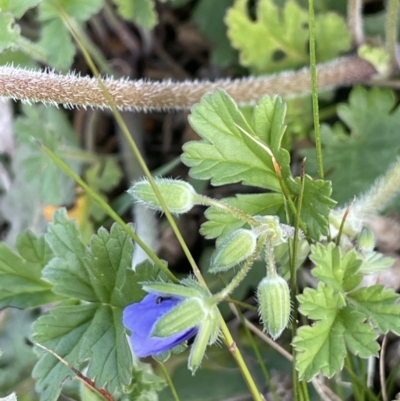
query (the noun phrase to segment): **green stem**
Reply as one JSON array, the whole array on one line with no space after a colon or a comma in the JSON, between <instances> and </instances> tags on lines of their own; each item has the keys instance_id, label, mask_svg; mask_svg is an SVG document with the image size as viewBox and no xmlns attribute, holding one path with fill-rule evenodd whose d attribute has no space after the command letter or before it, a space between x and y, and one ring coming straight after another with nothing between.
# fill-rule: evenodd
<instances>
[{"instance_id":1,"label":"green stem","mask_svg":"<svg viewBox=\"0 0 400 401\"><path fill-rule=\"evenodd\" d=\"M247 385L252 396L254 401L266 401L258 389L250 372L243 358L241 353L232 337L232 336L227 326L225 321L221 315L220 319L221 329L223 333L224 337L224 341L227 347L231 353L237 364Z\"/></svg>"},{"instance_id":2,"label":"green stem","mask_svg":"<svg viewBox=\"0 0 400 401\"><path fill-rule=\"evenodd\" d=\"M242 325L244 328L247 337L256 356L258 362L263 373L265 380L269 387L272 393L274 401L279 401L279 397L276 391L275 385L272 381L269 373L266 367L258 347L250 330L246 324L245 319L240 309L236 305L236 310Z\"/></svg>"},{"instance_id":3,"label":"green stem","mask_svg":"<svg viewBox=\"0 0 400 401\"><path fill-rule=\"evenodd\" d=\"M314 7L313 0L309 0L309 23L310 39L309 43L310 53L310 69L311 73L312 93L312 101L313 109L314 125L316 148L317 155L318 171L320 179L324 178L323 162L322 155L322 148L320 132L319 114L318 97L318 85L317 80L316 61L315 38L315 28Z\"/></svg>"},{"instance_id":4,"label":"green stem","mask_svg":"<svg viewBox=\"0 0 400 401\"><path fill-rule=\"evenodd\" d=\"M214 199L208 197L203 195L197 195L196 203L206 206L212 206L219 209L231 214L236 217L252 226L257 226L261 225L261 222L255 219L251 216L236 208L232 206Z\"/></svg>"},{"instance_id":5,"label":"green stem","mask_svg":"<svg viewBox=\"0 0 400 401\"><path fill-rule=\"evenodd\" d=\"M386 44L388 52L389 52L392 66L392 69L398 69L397 54L397 48L398 26L398 21L400 1L398 0L388 0L388 6L386 14L386 25L385 29L386 39Z\"/></svg>"},{"instance_id":6,"label":"green stem","mask_svg":"<svg viewBox=\"0 0 400 401\"><path fill-rule=\"evenodd\" d=\"M131 227L126 224L120 217L108 204L104 199L84 182L70 167L49 149L44 145L37 141L36 141L41 149L69 176L81 187L82 187L89 196L94 199L109 216L120 225L125 232L136 242L141 246L157 266L168 275L169 278L175 282L179 282L167 267L147 246L136 234Z\"/></svg>"},{"instance_id":7,"label":"green stem","mask_svg":"<svg viewBox=\"0 0 400 401\"><path fill-rule=\"evenodd\" d=\"M291 301L293 308L292 317L293 315L292 332L292 338L296 337L298 316L298 305L297 301L298 289L297 281L296 264L298 248L300 224L300 217L304 192L305 182L305 160L302 164L301 183L301 187L297 203L297 213L295 217L295 229L293 241L293 249L291 257L290 269L291 285ZM301 393L299 385L304 387L304 385L299 383L298 374L296 367L296 353L293 348L293 358L292 371L295 397L297 400L297 395ZM308 389L303 388L303 392Z\"/></svg>"},{"instance_id":8,"label":"green stem","mask_svg":"<svg viewBox=\"0 0 400 401\"><path fill-rule=\"evenodd\" d=\"M164 363L160 362L159 361L159 365L170 388L172 394L175 401L180 401L180 399L178 395L175 387L167 369L166 368Z\"/></svg>"}]
</instances>

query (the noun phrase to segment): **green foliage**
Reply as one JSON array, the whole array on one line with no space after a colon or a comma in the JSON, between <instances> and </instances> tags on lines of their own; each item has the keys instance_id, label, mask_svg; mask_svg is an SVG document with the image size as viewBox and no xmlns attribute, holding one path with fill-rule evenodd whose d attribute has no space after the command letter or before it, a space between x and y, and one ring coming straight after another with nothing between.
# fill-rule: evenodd
<instances>
[{"instance_id":1,"label":"green foliage","mask_svg":"<svg viewBox=\"0 0 400 401\"><path fill-rule=\"evenodd\" d=\"M70 34L62 19L59 8L61 6L68 16L79 23L86 21L94 14L99 11L102 5L102 0L92 0L83 2L79 0L43 0L39 7L38 19L43 22L41 37L39 44L46 49L49 63L55 68L62 70L66 70L71 66L75 52L75 48Z\"/></svg>"},{"instance_id":2,"label":"green foliage","mask_svg":"<svg viewBox=\"0 0 400 401\"><path fill-rule=\"evenodd\" d=\"M389 164L395 161L398 156L398 147L393 145L397 140L397 134L400 121L400 107L395 108L396 100L393 92L385 89L375 88L368 90L360 86L351 91L348 104L342 104L338 106L337 111L340 118L344 124L340 123L335 124L332 128L326 125L321 126L321 138L324 148L323 158L326 177L332 181L333 187L333 196L340 204L349 201L356 195L365 192L376 178L385 172ZM307 159L307 168L310 174L317 174L317 168L315 150L308 150L303 152ZM344 127L348 127L349 131Z\"/></svg>"},{"instance_id":3,"label":"green foliage","mask_svg":"<svg viewBox=\"0 0 400 401\"><path fill-rule=\"evenodd\" d=\"M117 7L119 14L124 18L131 21L136 23L143 27L148 29L153 28L157 21L157 16L155 10L154 0L113 0L113 1Z\"/></svg>"},{"instance_id":4,"label":"green foliage","mask_svg":"<svg viewBox=\"0 0 400 401\"><path fill-rule=\"evenodd\" d=\"M253 114L256 124L262 124L257 117L262 116L262 112L272 112L275 118L270 132L258 130L254 131L232 99L224 91L218 90L212 94L204 96L201 102L193 107L189 120L192 127L203 139L202 141L185 143L182 161L191 168L191 175L197 179L211 179L211 183L216 186L236 182L279 191L280 185L275 173L271 159L266 153L241 131L241 129L257 137L264 139L268 145L272 145L271 140L277 145L273 150L282 151L284 155L284 166L288 164L289 154L285 151L278 148L284 132L283 119L285 111L284 103L279 97L271 98L265 97L255 108ZM274 113L275 106L277 108L276 117Z\"/></svg>"},{"instance_id":5,"label":"green foliage","mask_svg":"<svg viewBox=\"0 0 400 401\"><path fill-rule=\"evenodd\" d=\"M107 192L113 189L120 181L122 177L122 172L116 161L113 159L107 158L104 163L98 162L94 163L91 167L86 170L85 175L86 181L91 188L98 193ZM99 221L105 217L106 215L103 209L99 205L99 204L90 197L86 198L88 203L87 207L88 211L95 221Z\"/></svg>"},{"instance_id":6,"label":"green foliage","mask_svg":"<svg viewBox=\"0 0 400 401\"><path fill-rule=\"evenodd\" d=\"M16 120L15 129L20 145L17 150L16 161L16 172L23 177L26 184L33 192L38 192L43 203L55 205L71 202L73 195L74 182L61 171L48 156L44 154L35 141L39 141L54 152L65 161L69 150L77 149L77 141L73 130L66 116L61 110L44 106L31 106L23 105L23 114ZM75 160L71 159L67 161L71 168L78 172L81 164Z\"/></svg>"},{"instance_id":7,"label":"green foliage","mask_svg":"<svg viewBox=\"0 0 400 401\"><path fill-rule=\"evenodd\" d=\"M189 120L194 130L203 138L199 141L185 143L182 161L191 168L189 173L196 179L210 179L213 186L239 182L273 191L282 194L282 184L275 170L271 154L279 165L282 175L283 184L288 187L289 195L295 203L300 193L300 180L292 178L289 167L290 159L289 153L281 146L285 128L284 121L286 108L282 98L265 96L255 105L250 118L246 117L228 95L219 89L212 94L204 96L201 102L193 107ZM330 182L319 180L313 181L310 177L306 177L302 209L302 217L310 237L317 240L328 233L328 219L329 211L336 204L330 199L331 187ZM206 216L215 220L206 224L202 231L208 238L214 238L220 235L227 235L242 224L235 218L215 209L211 209ZM253 194L253 198L243 198L234 202L237 207L244 207L244 211L258 210L267 212L278 211L283 206L283 196L277 197L268 194L259 196L259 202L268 201L258 205L250 205L249 199L256 200L258 196Z\"/></svg>"},{"instance_id":8,"label":"green foliage","mask_svg":"<svg viewBox=\"0 0 400 401\"><path fill-rule=\"evenodd\" d=\"M19 308L28 308L40 306L48 303L57 301L65 297L52 293L52 286L41 278L41 271L53 256L51 249L45 242L43 237L38 238L31 232L26 232L17 238L17 247L18 253L14 252L4 243L0 243L0 309L9 306Z\"/></svg>"},{"instance_id":9,"label":"green foliage","mask_svg":"<svg viewBox=\"0 0 400 401\"><path fill-rule=\"evenodd\" d=\"M342 368L346 354L350 352L363 358L378 354L379 346L376 340L378 336L377 330L386 334L390 329L398 334L400 326L400 307L397 303L400 297L391 290L384 289L382 285L375 285L365 288L357 289L362 279L362 275L358 273L361 263L356 257L355 251L351 251L343 255L338 247L333 244L325 246L318 244L312 247L310 257L316 266L311 273L319 280L317 289L306 288L298 298L300 305L299 311L310 319L318 321L313 325L300 327L296 336L293 340L293 344L298 354L296 358L297 367L301 378L309 380L321 372L327 377L331 377Z\"/></svg>"},{"instance_id":10,"label":"green foliage","mask_svg":"<svg viewBox=\"0 0 400 401\"><path fill-rule=\"evenodd\" d=\"M281 194L268 193L266 194L239 194L232 198L224 198L222 202L241 210L245 213L251 215L278 215L283 216L283 198ZM206 222L202 224L200 232L205 238L210 239L217 238L217 245L227 236L232 232L246 225L244 221L228 213L221 213L221 210L215 207L210 207L205 211Z\"/></svg>"},{"instance_id":11,"label":"green foliage","mask_svg":"<svg viewBox=\"0 0 400 401\"><path fill-rule=\"evenodd\" d=\"M12 13L16 18L20 18L24 15L26 11L36 6L44 0L19 0L17 1L9 0L5 2L7 4L1 4L0 7L4 12L8 11Z\"/></svg>"},{"instance_id":12,"label":"green foliage","mask_svg":"<svg viewBox=\"0 0 400 401\"><path fill-rule=\"evenodd\" d=\"M284 70L294 69L307 64L309 60L308 49L309 34L308 29L308 12L300 8L298 4L293 0L286 1L281 11L275 4L273 0L258 0L257 5L257 19L253 22L247 12L248 0L236 0L235 4L227 13L226 22L228 26L228 35L232 44L240 53L240 61L242 65L250 67L255 74L271 73ZM329 60L350 49L351 37L346 27L345 19L332 12L315 16L316 52L317 62Z\"/></svg>"},{"instance_id":13,"label":"green foliage","mask_svg":"<svg viewBox=\"0 0 400 401\"><path fill-rule=\"evenodd\" d=\"M14 19L11 13L0 13L0 53L7 49L18 46L20 34L20 29L18 25L14 25Z\"/></svg>"},{"instance_id":14,"label":"green foliage","mask_svg":"<svg viewBox=\"0 0 400 401\"><path fill-rule=\"evenodd\" d=\"M211 62L223 67L231 65L237 61L237 53L231 46L227 36L227 29L226 25L221 23L228 8L233 5L233 0L220 0L216 2L213 0L200 0L197 4L192 16L200 31L213 45L213 50L211 56Z\"/></svg>"},{"instance_id":15,"label":"green foliage","mask_svg":"<svg viewBox=\"0 0 400 401\"><path fill-rule=\"evenodd\" d=\"M149 267L134 272L129 269L133 251L133 245L127 235L118 225L114 225L108 233L103 227L92 238L89 249L82 243L76 223L67 219L65 211L61 210L54 215L54 222L50 224L46 239L54 255L43 271L43 277L52 284L54 293L83 302L72 304L60 304L38 319L34 325L33 339L67 360L76 368L81 368L83 363L89 360L86 374L95 381L97 386L106 388L113 393L122 391L131 383L134 364L122 323L122 309L129 304L137 302L143 297L144 293L139 283L149 278ZM50 354L44 353L34 368L33 375L37 382L37 389L41 394L41 400L56 400L60 394L62 382L71 374L69 369Z\"/></svg>"}]
</instances>

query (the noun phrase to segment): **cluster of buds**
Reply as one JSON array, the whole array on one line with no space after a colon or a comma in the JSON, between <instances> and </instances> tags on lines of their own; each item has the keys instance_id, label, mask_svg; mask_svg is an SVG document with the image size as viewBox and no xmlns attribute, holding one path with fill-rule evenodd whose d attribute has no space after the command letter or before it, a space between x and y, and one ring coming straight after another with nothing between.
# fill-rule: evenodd
<instances>
[{"instance_id":1,"label":"cluster of buds","mask_svg":"<svg viewBox=\"0 0 400 401\"><path fill-rule=\"evenodd\" d=\"M226 271L237 265L241 266L239 271L225 289L213 296L207 289L191 278L182 281L179 285L170 283L143 283L143 289L149 293L141 302L129 306L124 310L123 319L125 327L131 331L130 341L134 353L140 357L161 355L194 337L188 363L189 369L194 373L200 365L207 347L217 341L220 333L218 302L226 298L241 281L256 259L265 248L267 275L258 286L257 293L260 317L266 331L276 340L290 321L290 292L286 281L276 273L274 258L274 248L287 242L288 238L293 236L293 229L289 226L280 223L277 216L248 216L248 228L241 228L234 231L219 243L211 258L210 272L214 273ZM168 179L156 179L157 188L170 212L176 214L186 213L196 204L219 206L218 202L197 194L193 187L184 181ZM159 198L148 181L143 180L134 184L128 191L136 201L140 202L157 211L163 211ZM240 212L233 209L227 210L227 206L220 204L221 208L234 213L240 216Z\"/></svg>"}]
</instances>

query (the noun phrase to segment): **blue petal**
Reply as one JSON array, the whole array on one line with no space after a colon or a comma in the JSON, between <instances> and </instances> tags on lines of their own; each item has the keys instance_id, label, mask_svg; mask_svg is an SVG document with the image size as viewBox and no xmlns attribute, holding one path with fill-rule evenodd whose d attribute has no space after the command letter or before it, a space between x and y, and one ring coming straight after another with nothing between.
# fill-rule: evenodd
<instances>
[{"instance_id":1,"label":"blue petal","mask_svg":"<svg viewBox=\"0 0 400 401\"><path fill-rule=\"evenodd\" d=\"M141 337L137 335L132 334L130 338L131 345L134 353L137 357L144 357L152 355L156 355L171 349L176 346L194 336L198 331L197 326L191 329L174 335L169 337L164 338L152 337Z\"/></svg>"},{"instance_id":2,"label":"blue petal","mask_svg":"<svg viewBox=\"0 0 400 401\"><path fill-rule=\"evenodd\" d=\"M158 354L166 351L172 348L186 340L194 336L197 332L197 327L178 333L172 336L163 338L155 337L149 337L157 320L183 301L183 299L175 296L171 296L167 297L160 294L153 293L148 295L139 303L133 304L125 308L123 312L123 323L125 327L129 329L132 333L130 340L133 350L136 356L141 357Z\"/></svg>"}]
</instances>

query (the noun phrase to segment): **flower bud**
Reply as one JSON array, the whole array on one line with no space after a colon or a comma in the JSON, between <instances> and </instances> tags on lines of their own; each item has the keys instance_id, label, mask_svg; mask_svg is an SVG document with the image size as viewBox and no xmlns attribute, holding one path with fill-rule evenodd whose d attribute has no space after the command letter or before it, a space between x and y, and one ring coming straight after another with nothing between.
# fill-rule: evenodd
<instances>
[{"instance_id":1,"label":"flower bud","mask_svg":"<svg viewBox=\"0 0 400 401\"><path fill-rule=\"evenodd\" d=\"M257 241L257 237L253 231L245 229L239 229L230 234L218 247L214 252L211 258L211 260L209 272L214 273L225 271L238 264L249 257L255 250Z\"/></svg>"},{"instance_id":2,"label":"flower bud","mask_svg":"<svg viewBox=\"0 0 400 401\"><path fill-rule=\"evenodd\" d=\"M286 232L282 228L283 224L282 226L279 222L279 217L270 215L264 216L254 216L254 218L262 223L262 225L254 229L259 236L262 233L268 233L268 237L274 247L287 242L288 237Z\"/></svg>"},{"instance_id":3,"label":"flower bud","mask_svg":"<svg viewBox=\"0 0 400 401\"><path fill-rule=\"evenodd\" d=\"M162 178L155 179L155 181L160 193L164 200L168 209L171 213L180 214L188 212L196 203L197 194L193 187L185 181ZM150 208L159 211L163 211L162 207L150 183L146 180L136 182L132 187L129 188L128 192L136 201L144 204Z\"/></svg>"},{"instance_id":4,"label":"flower bud","mask_svg":"<svg viewBox=\"0 0 400 401\"><path fill-rule=\"evenodd\" d=\"M366 227L363 227L363 228L359 235L358 236L357 241L359 249L365 251L373 251L373 250L375 246L375 239L374 235L371 230Z\"/></svg>"},{"instance_id":5,"label":"flower bud","mask_svg":"<svg viewBox=\"0 0 400 401\"><path fill-rule=\"evenodd\" d=\"M268 274L260 283L257 289L257 297L259 305L259 312L265 330L274 340L280 336L282 332L287 326L289 321L291 308L290 303L290 292L287 282L281 277L276 274L274 275Z\"/></svg>"}]
</instances>

